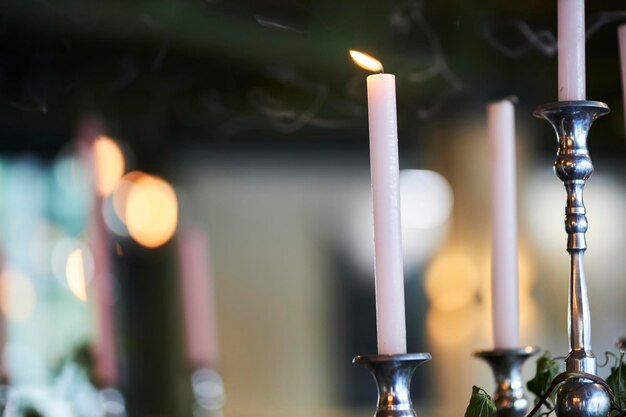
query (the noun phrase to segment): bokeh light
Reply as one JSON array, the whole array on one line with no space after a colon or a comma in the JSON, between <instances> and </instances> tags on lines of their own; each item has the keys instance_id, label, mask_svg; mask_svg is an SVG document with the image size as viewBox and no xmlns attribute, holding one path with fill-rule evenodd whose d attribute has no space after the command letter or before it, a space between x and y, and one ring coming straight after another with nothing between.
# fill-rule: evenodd
<instances>
[{"instance_id":1,"label":"bokeh light","mask_svg":"<svg viewBox=\"0 0 626 417\"><path fill-rule=\"evenodd\" d=\"M93 254L85 243L78 239L66 236L59 239L54 245L51 256L51 262L52 272L54 276L62 285L67 286L75 296L74 290L69 288L70 282L68 275L68 269L71 257L76 251L80 251L80 259L81 267L80 269L86 286L92 280L95 268ZM74 255L71 268L75 268L78 258ZM72 272L79 271L76 269L72 269Z\"/></svg>"},{"instance_id":2,"label":"bokeh light","mask_svg":"<svg viewBox=\"0 0 626 417\"><path fill-rule=\"evenodd\" d=\"M177 227L178 207L176 195L171 185L161 178L145 175L134 181L126 196L125 213L125 220L130 236L141 245L152 248L160 246L167 242L173 235Z\"/></svg>"},{"instance_id":3,"label":"bokeh light","mask_svg":"<svg viewBox=\"0 0 626 417\"><path fill-rule=\"evenodd\" d=\"M79 248L78 248L71 251L67 259L66 266L66 278L68 287L72 294L78 299L84 302L87 302L87 285L84 262L83 259L83 251Z\"/></svg>"},{"instance_id":4,"label":"bokeh light","mask_svg":"<svg viewBox=\"0 0 626 417\"><path fill-rule=\"evenodd\" d=\"M425 277L425 293L432 307L437 310L446 311L451 311L460 309L468 306L476 299L480 286L479 267L470 255L457 251L449 251L441 254L431 261L426 270Z\"/></svg>"},{"instance_id":5,"label":"bokeh light","mask_svg":"<svg viewBox=\"0 0 626 417\"><path fill-rule=\"evenodd\" d=\"M448 236L453 202L453 193L448 181L436 172L428 170L401 170L400 175L400 187L403 259L404 268L409 273L404 277L408 279L417 276L409 271L419 269L440 247ZM359 194L355 194L351 217L346 221L347 229L344 234L349 252L352 256L356 266L362 271L364 277L373 277L372 273L374 268L373 226L371 191L368 185Z\"/></svg>"},{"instance_id":6,"label":"bokeh light","mask_svg":"<svg viewBox=\"0 0 626 417\"><path fill-rule=\"evenodd\" d=\"M432 342L441 347L457 347L465 344L474 337L477 338L477 331L480 326L481 307L477 304L469 304L459 309L446 311L433 308L429 308L425 319L428 337Z\"/></svg>"},{"instance_id":7,"label":"bokeh light","mask_svg":"<svg viewBox=\"0 0 626 417\"><path fill-rule=\"evenodd\" d=\"M104 196L110 194L113 190L117 183L124 173L125 167L124 155L119 145L112 139L101 134L94 142L93 147L93 151L95 170L96 188L99 195Z\"/></svg>"},{"instance_id":8,"label":"bokeh light","mask_svg":"<svg viewBox=\"0 0 626 417\"><path fill-rule=\"evenodd\" d=\"M126 226L122 220L115 211L113 204L113 197L115 194L118 187L116 187L112 194L103 199L101 203L101 210L103 219L106 225L110 231L119 236L129 237L129 234Z\"/></svg>"},{"instance_id":9,"label":"bokeh light","mask_svg":"<svg viewBox=\"0 0 626 417\"><path fill-rule=\"evenodd\" d=\"M411 169L400 171L401 205L402 225L403 229L409 228L430 229L439 226L448 220L453 206L453 195L451 187L446 179L438 173L430 170L415 170Z\"/></svg>"},{"instance_id":10,"label":"bokeh light","mask_svg":"<svg viewBox=\"0 0 626 417\"><path fill-rule=\"evenodd\" d=\"M5 268L0 275L0 309L6 318L17 323L23 323L29 320L35 310L37 302L37 297L35 288L30 278L20 270L12 268Z\"/></svg>"},{"instance_id":11,"label":"bokeh light","mask_svg":"<svg viewBox=\"0 0 626 417\"><path fill-rule=\"evenodd\" d=\"M111 196L112 207L115 214L122 223L126 225L126 207L128 195L133 185L143 178L149 177L149 175L140 171L133 171L126 174L119 180L114 189Z\"/></svg>"}]
</instances>

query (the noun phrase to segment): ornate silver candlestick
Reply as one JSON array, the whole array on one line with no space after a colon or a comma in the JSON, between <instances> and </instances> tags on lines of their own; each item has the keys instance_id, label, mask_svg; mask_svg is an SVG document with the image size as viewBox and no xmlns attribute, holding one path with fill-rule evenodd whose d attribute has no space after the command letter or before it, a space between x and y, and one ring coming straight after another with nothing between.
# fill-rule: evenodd
<instances>
[{"instance_id":1,"label":"ornate silver candlestick","mask_svg":"<svg viewBox=\"0 0 626 417\"><path fill-rule=\"evenodd\" d=\"M596 358L591 349L590 316L583 262L584 253L587 247L585 236L588 227L585 208L583 201L583 190L586 180L591 176L593 169L587 146L587 137L591 124L599 117L609 112L608 106L603 102L583 101L566 101L544 104L535 110L534 115L550 122L556 132L558 141L558 151L554 166L555 173L564 183L567 193L567 202L565 212L565 227L568 235L567 248L571 258L568 311L569 337L569 345L570 351L565 361L567 371L584 372L596 375ZM559 417L603 417L607 415L610 407L610 397L601 385L584 378L571 378L562 383L557 392L556 412Z\"/></svg>"},{"instance_id":2,"label":"ornate silver candlestick","mask_svg":"<svg viewBox=\"0 0 626 417\"><path fill-rule=\"evenodd\" d=\"M362 355L357 356L353 359L353 363L365 366L372 374L376 382L378 390L378 404L375 417L417 417L412 405L410 393L411 378L416 368L423 363L431 359L430 353L414 353L412 354L386 355Z\"/></svg>"},{"instance_id":3,"label":"ornate silver candlestick","mask_svg":"<svg viewBox=\"0 0 626 417\"><path fill-rule=\"evenodd\" d=\"M497 409L498 417L524 417L528 411L529 401L525 394L524 386L521 373L522 366L528 358L537 353L539 349L535 347L529 346L524 348L512 349L496 349L488 351L480 351L475 353L475 356L484 360L489 364L493 371L496 383L496 390L492 397Z\"/></svg>"}]
</instances>

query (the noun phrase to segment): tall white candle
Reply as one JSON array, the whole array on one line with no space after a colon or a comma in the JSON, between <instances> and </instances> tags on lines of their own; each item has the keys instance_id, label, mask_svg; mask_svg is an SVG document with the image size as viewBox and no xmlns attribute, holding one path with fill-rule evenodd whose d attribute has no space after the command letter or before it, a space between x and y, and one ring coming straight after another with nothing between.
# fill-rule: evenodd
<instances>
[{"instance_id":1,"label":"tall white candle","mask_svg":"<svg viewBox=\"0 0 626 417\"><path fill-rule=\"evenodd\" d=\"M363 68L379 73L367 77L368 106L370 141L370 156L374 227L375 279L377 323L377 341L379 354L395 354L406 353L406 337L401 227L398 148L395 85L395 76L390 74L382 74L382 66L380 62L369 56L355 51L350 51L353 60Z\"/></svg>"},{"instance_id":2,"label":"tall white candle","mask_svg":"<svg viewBox=\"0 0 626 417\"><path fill-rule=\"evenodd\" d=\"M115 319L114 290L111 272L110 239L101 211L103 199L96 191L95 183L91 199L92 205L89 215L87 227L88 239L94 262L93 294L95 315L95 337L93 349L94 371L94 376L97 382L103 386L114 387L119 384L119 376ZM97 184L100 179L98 173L102 172L97 165L103 162L97 158L94 152L94 144L104 130L100 120L96 118L86 118L79 127L78 138L79 155L86 167L93 171L93 178Z\"/></svg>"},{"instance_id":3,"label":"tall white candle","mask_svg":"<svg viewBox=\"0 0 626 417\"><path fill-rule=\"evenodd\" d=\"M197 368L217 368L219 357L217 324L210 251L207 237L199 230L195 228L186 228L179 232L178 248L179 252L180 281L182 300L185 336L185 347L188 364Z\"/></svg>"},{"instance_id":4,"label":"tall white candle","mask_svg":"<svg viewBox=\"0 0 626 417\"><path fill-rule=\"evenodd\" d=\"M558 0L558 77L559 91L558 96L560 101L575 100L584 100L586 95L585 66L585 4L584 0Z\"/></svg>"},{"instance_id":5,"label":"tall white candle","mask_svg":"<svg viewBox=\"0 0 626 417\"><path fill-rule=\"evenodd\" d=\"M377 320L378 354L406 353L406 340L403 269L400 208L398 147L395 88L395 76L390 74L375 74L367 77L368 105L370 140L370 155L374 224L375 269Z\"/></svg>"},{"instance_id":6,"label":"tall white candle","mask_svg":"<svg viewBox=\"0 0 626 417\"><path fill-rule=\"evenodd\" d=\"M626 24L621 24L618 29L618 36L620 55L621 72L622 86L623 97L624 109L624 117L626 123Z\"/></svg>"},{"instance_id":7,"label":"tall white candle","mask_svg":"<svg viewBox=\"0 0 626 417\"><path fill-rule=\"evenodd\" d=\"M492 283L492 308L494 343L496 348L514 348L518 346L518 270L517 237L515 161L515 136L514 107L509 99L489 104L487 110L490 159L491 210L492 228L492 257L491 261Z\"/></svg>"}]
</instances>

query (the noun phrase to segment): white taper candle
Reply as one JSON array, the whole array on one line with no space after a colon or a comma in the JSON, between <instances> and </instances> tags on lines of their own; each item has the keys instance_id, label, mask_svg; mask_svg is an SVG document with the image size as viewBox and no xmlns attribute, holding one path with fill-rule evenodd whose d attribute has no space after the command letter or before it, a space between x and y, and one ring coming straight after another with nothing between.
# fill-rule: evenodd
<instances>
[{"instance_id":1,"label":"white taper candle","mask_svg":"<svg viewBox=\"0 0 626 417\"><path fill-rule=\"evenodd\" d=\"M218 333L212 267L208 238L197 228L188 227L179 231L178 247L179 255L180 282L182 301L185 337L185 347L188 364L197 368L217 368L219 360Z\"/></svg>"},{"instance_id":2,"label":"white taper candle","mask_svg":"<svg viewBox=\"0 0 626 417\"><path fill-rule=\"evenodd\" d=\"M367 77L372 192L373 202L376 294L377 328L378 354L393 354L406 353L406 334L405 319L400 202L398 147L395 88L395 76L390 74L375 74Z\"/></svg>"},{"instance_id":3,"label":"white taper candle","mask_svg":"<svg viewBox=\"0 0 626 417\"><path fill-rule=\"evenodd\" d=\"M578 100L584 100L586 96L585 63L585 4L584 0L558 0L558 95L559 101Z\"/></svg>"},{"instance_id":4,"label":"white taper candle","mask_svg":"<svg viewBox=\"0 0 626 417\"><path fill-rule=\"evenodd\" d=\"M494 343L496 348L516 348L518 344L518 271L517 232L515 162L515 137L514 106L510 100L489 103L487 110L490 159L491 208L492 230L491 270L492 280L492 310Z\"/></svg>"},{"instance_id":5,"label":"white taper candle","mask_svg":"<svg viewBox=\"0 0 626 417\"><path fill-rule=\"evenodd\" d=\"M618 29L618 39L620 55L621 74L622 86L624 113L625 123L626 121L626 24L621 24Z\"/></svg>"}]
</instances>

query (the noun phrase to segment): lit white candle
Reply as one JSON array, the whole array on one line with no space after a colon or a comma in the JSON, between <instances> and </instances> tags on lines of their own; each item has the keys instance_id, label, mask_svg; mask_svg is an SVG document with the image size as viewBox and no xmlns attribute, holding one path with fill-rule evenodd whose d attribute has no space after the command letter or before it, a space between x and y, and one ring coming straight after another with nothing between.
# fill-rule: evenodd
<instances>
[{"instance_id":1,"label":"lit white candle","mask_svg":"<svg viewBox=\"0 0 626 417\"><path fill-rule=\"evenodd\" d=\"M491 208L492 230L491 270L492 280L492 312L494 343L496 348L514 348L518 346L518 271L516 203L515 156L515 136L514 107L509 99L489 104L487 110L490 159Z\"/></svg>"},{"instance_id":2,"label":"lit white candle","mask_svg":"<svg viewBox=\"0 0 626 417\"><path fill-rule=\"evenodd\" d=\"M400 208L398 146L395 87L395 75L382 73L382 66L377 60L355 51L350 51L352 57L358 65L375 72L381 73L367 76L368 105L370 140L370 159L373 203L377 328L378 354L395 354L406 353L406 338L403 271Z\"/></svg>"},{"instance_id":3,"label":"lit white candle","mask_svg":"<svg viewBox=\"0 0 626 417\"><path fill-rule=\"evenodd\" d=\"M623 100L624 104L625 120L626 122L626 24L622 24L618 29L618 36L620 55L621 72L622 84Z\"/></svg>"},{"instance_id":4,"label":"lit white candle","mask_svg":"<svg viewBox=\"0 0 626 417\"><path fill-rule=\"evenodd\" d=\"M558 76L559 92L558 96L560 101L575 100L584 100L586 95L585 66L585 4L584 0L558 0Z\"/></svg>"}]
</instances>

